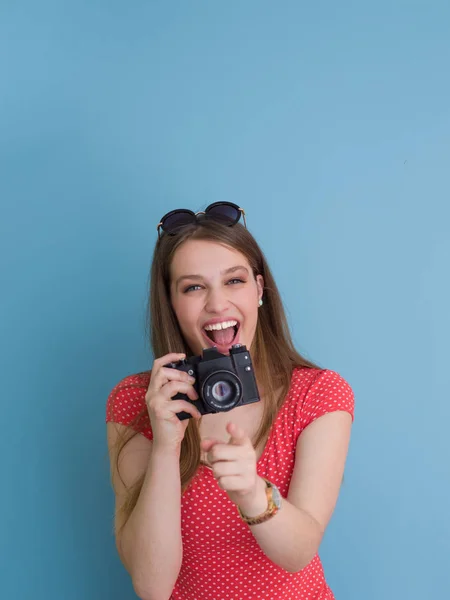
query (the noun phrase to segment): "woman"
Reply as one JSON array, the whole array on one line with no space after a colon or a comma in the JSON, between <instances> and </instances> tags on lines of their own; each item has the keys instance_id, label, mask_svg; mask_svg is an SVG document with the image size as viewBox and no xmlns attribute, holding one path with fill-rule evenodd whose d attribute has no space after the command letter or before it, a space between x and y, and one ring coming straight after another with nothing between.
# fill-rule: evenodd
<instances>
[{"instance_id":1,"label":"woman","mask_svg":"<svg viewBox=\"0 0 450 600\"><path fill-rule=\"evenodd\" d=\"M160 222L151 275L150 306L152 348L156 358L151 372L126 377L111 392L107 406L107 431L116 504L115 528L118 553L131 576L136 593L144 600L260 599L264 598L321 600L335 598L325 581L318 549L337 500L349 443L354 404L352 389L336 372L320 369L302 357L293 347L279 293L261 249L239 220L244 211L232 203L215 203L198 215L186 210L171 211ZM194 379L186 372L166 365L201 354L204 348L216 346L223 355L236 343L250 348L260 399L227 411L201 415ZM173 399L176 394L185 394L184 399ZM183 411L191 418L178 418Z\"/></svg>"}]
</instances>

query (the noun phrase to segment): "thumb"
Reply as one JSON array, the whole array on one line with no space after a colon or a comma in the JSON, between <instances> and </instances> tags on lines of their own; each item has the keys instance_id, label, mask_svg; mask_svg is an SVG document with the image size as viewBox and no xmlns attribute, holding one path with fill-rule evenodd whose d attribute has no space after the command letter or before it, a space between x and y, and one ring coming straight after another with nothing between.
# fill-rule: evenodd
<instances>
[{"instance_id":1,"label":"thumb","mask_svg":"<svg viewBox=\"0 0 450 600\"><path fill-rule=\"evenodd\" d=\"M211 438L206 438L202 440L200 445L201 449L205 452L209 452L217 443L221 443L219 441Z\"/></svg>"},{"instance_id":2,"label":"thumb","mask_svg":"<svg viewBox=\"0 0 450 600\"><path fill-rule=\"evenodd\" d=\"M230 434L231 438L230 437L229 443L235 445L245 445L248 441L248 437L243 429L239 427L235 424L231 422L227 424L226 430Z\"/></svg>"}]
</instances>

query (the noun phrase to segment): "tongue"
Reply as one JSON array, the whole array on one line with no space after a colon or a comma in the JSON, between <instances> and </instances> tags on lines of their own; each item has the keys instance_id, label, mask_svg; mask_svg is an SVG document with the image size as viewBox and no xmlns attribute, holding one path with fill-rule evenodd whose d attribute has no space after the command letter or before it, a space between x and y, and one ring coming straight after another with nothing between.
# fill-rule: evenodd
<instances>
[{"instance_id":1,"label":"tongue","mask_svg":"<svg viewBox=\"0 0 450 600\"><path fill-rule=\"evenodd\" d=\"M230 346L235 336L234 327L229 327L221 330L215 330L211 331L211 333L213 340L217 345L224 346Z\"/></svg>"}]
</instances>

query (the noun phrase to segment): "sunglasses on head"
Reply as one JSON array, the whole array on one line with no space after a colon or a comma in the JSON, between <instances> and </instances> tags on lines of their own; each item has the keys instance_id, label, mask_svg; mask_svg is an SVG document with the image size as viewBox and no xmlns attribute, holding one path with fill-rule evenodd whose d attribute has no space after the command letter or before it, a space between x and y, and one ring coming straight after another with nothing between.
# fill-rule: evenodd
<instances>
[{"instance_id":1,"label":"sunglasses on head","mask_svg":"<svg viewBox=\"0 0 450 600\"><path fill-rule=\"evenodd\" d=\"M217 202L210 205L204 210L196 213L187 209L177 209L170 212L163 216L157 227L158 235L159 239L161 235L161 230L170 235L176 235L181 229L187 225L196 223L200 219L210 219L228 226L233 226L239 221L242 215L246 227L245 211L237 205L230 202Z\"/></svg>"}]
</instances>

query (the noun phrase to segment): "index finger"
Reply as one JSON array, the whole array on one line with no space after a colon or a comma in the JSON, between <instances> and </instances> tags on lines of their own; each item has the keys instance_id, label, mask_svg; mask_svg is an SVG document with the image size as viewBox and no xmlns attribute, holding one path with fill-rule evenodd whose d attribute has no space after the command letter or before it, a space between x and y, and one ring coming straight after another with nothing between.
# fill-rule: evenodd
<instances>
[{"instance_id":1,"label":"index finger","mask_svg":"<svg viewBox=\"0 0 450 600\"><path fill-rule=\"evenodd\" d=\"M159 368L164 366L172 362L177 362L187 357L184 353L170 353L165 355L154 360L154 367L158 367Z\"/></svg>"},{"instance_id":2,"label":"index finger","mask_svg":"<svg viewBox=\"0 0 450 600\"><path fill-rule=\"evenodd\" d=\"M227 424L226 429L231 437L228 443L235 445L244 445L248 442L248 437L244 430L235 424L231 422Z\"/></svg>"}]
</instances>

